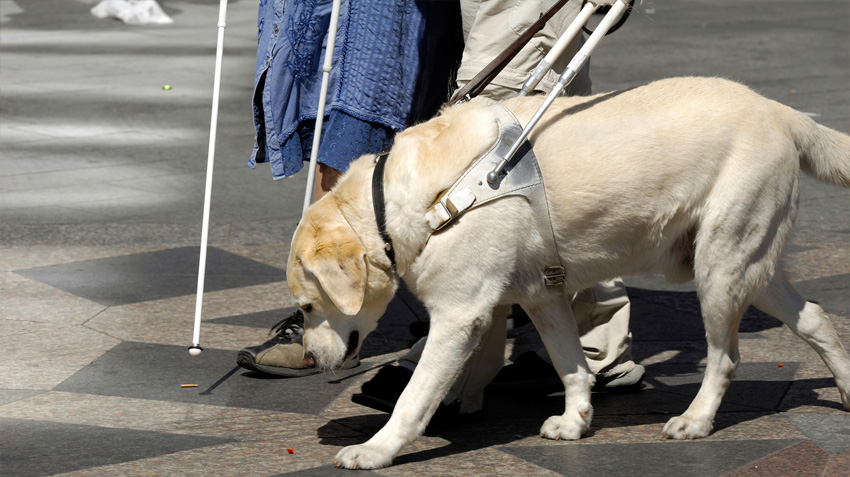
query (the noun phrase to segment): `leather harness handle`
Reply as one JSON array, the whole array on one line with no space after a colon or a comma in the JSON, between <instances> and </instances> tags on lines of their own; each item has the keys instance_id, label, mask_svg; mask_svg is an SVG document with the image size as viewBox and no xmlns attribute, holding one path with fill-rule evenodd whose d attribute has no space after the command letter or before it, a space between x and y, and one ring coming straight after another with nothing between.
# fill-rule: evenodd
<instances>
[{"instance_id":1,"label":"leather harness handle","mask_svg":"<svg viewBox=\"0 0 850 477\"><path fill-rule=\"evenodd\" d=\"M533 24L518 38L513 42L480 72L462 88L455 92L447 105L455 104L465 99L468 100L480 94L487 86L531 39L534 35L542 29L546 22L570 0L560 0L554 5Z\"/></svg>"}]
</instances>

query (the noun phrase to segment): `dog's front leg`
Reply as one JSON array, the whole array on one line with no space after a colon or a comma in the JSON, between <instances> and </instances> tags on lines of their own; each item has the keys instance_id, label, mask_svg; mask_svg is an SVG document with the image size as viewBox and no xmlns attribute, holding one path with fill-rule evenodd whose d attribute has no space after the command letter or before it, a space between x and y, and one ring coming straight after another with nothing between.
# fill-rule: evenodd
<instances>
[{"instance_id":1,"label":"dog's front leg","mask_svg":"<svg viewBox=\"0 0 850 477\"><path fill-rule=\"evenodd\" d=\"M399 398L390 419L384 427L364 444L345 447L336 456L337 466L352 469L374 469L388 466L403 446L421 435L445 395L460 373L485 331L489 328L492 318L492 313L459 323L458 316L463 316L463 310L453 310L441 316L432 310L430 332L420 361L410 381Z\"/></svg>"},{"instance_id":2,"label":"dog's front leg","mask_svg":"<svg viewBox=\"0 0 850 477\"><path fill-rule=\"evenodd\" d=\"M583 353L576 323L569 302L561 293L547 300L522 305L530 317L538 331L555 368L561 378L565 391L565 410L563 414L552 416L546 420L541 429L541 437L558 440L562 439L575 440L586 434L591 422L593 410L590 401L591 389L595 382L595 376L590 370Z\"/></svg>"}]
</instances>

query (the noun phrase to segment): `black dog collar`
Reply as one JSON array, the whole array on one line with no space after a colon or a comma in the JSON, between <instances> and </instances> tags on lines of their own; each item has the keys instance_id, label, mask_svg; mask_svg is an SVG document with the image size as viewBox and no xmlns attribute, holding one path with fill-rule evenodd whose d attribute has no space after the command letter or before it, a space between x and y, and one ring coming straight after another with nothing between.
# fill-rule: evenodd
<instances>
[{"instance_id":1,"label":"black dog collar","mask_svg":"<svg viewBox=\"0 0 850 477\"><path fill-rule=\"evenodd\" d=\"M395 254L391 238L388 233L386 227L386 215L383 182L384 169L389 152L383 152L377 156L372 179L372 191L373 207L380 235L385 244L385 252L391 263L394 271L396 269Z\"/></svg>"}]
</instances>

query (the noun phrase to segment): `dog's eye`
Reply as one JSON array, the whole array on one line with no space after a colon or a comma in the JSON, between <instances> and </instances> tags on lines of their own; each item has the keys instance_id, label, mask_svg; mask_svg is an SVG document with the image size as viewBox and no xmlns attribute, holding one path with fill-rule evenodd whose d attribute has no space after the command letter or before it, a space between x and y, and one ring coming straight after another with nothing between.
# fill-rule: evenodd
<instances>
[{"instance_id":1,"label":"dog's eye","mask_svg":"<svg viewBox=\"0 0 850 477\"><path fill-rule=\"evenodd\" d=\"M307 313L308 313L312 311L312 306L311 304L307 304L303 306L302 305L302 310Z\"/></svg>"}]
</instances>

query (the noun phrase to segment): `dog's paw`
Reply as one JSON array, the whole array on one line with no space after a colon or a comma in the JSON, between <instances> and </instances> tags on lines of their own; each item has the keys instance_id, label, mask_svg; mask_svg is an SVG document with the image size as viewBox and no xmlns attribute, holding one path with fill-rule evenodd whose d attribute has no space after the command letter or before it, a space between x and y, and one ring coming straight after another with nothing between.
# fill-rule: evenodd
<instances>
[{"instance_id":1,"label":"dog's paw","mask_svg":"<svg viewBox=\"0 0 850 477\"><path fill-rule=\"evenodd\" d=\"M699 420L690 418L683 415L671 419L667 422L662 431L663 436L668 438L680 440L695 439L705 437L709 435L713 427L710 420Z\"/></svg>"},{"instance_id":2,"label":"dog's paw","mask_svg":"<svg viewBox=\"0 0 850 477\"><path fill-rule=\"evenodd\" d=\"M840 399L845 410L850 411L850 391L845 391L839 388L840 398Z\"/></svg>"},{"instance_id":3,"label":"dog's paw","mask_svg":"<svg viewBox=\"0 0 850 477\"><path fill-rule=\"evenodd\" d=\"M375 469L389 466L392 462L394 455L381 447L373 444L362 444L360 445L348 446L339 451L335 458L336 466L351 469Z\"/></svg>"},{"instance_id":4,"label":"dog's paw","mask_svg":"<svg viewBox=\"0 0 850 477\"><path fill-rule=\"evenodd\" d=\"M586 411L580 412L577 411L561 415L552 416L546 420L541 428L540 433L541 437L557 440L576 440L587 433L589 428L592 415L592 407Z\"/></svg>"}]
</instances>

